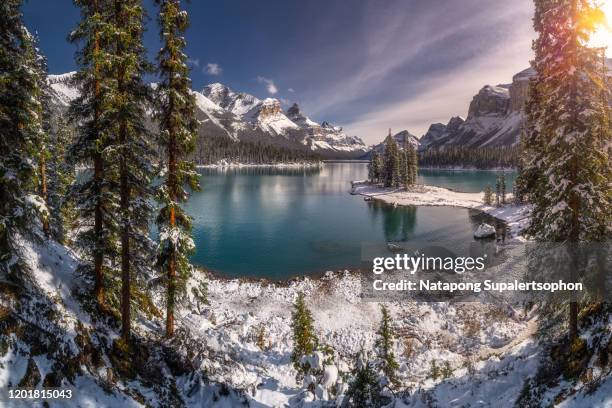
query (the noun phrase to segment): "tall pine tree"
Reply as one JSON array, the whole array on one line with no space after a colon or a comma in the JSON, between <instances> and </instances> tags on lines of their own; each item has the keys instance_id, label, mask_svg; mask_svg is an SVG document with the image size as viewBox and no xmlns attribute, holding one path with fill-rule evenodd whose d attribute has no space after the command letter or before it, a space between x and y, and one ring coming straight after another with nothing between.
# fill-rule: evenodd
<instances>
[{"instance_id":1,"label":"tall pine tree","mask_svg":"<svg viewBox=\"0 0 612 408\"><path fill-rule=\"evenodd\" d=\"M382 370L391 385L398 385L397 370L400 369L392 349L393 345L394 337L390 313L385 305L381 305L381 314L382 314L380 326L377 332L378 338L375 344L378 356L381 361Z\"/></svg>"},{"instance_id":2,"label":"tall pine tree","mask_svg":"<svg viewBox=\"0 0 612 408\"><path fill-rule=\"evenodd\" d=\"M73 140L73 130L68 124L63 115L57 115L53 118L49 118L48 148L49 158L47 167L48 169L48 197L50 217L50 225L52 236L62 244L66 244L66 231L70 226L75 217L73 204L68 196L69 187L75 182L75 169L69 162L67 156L67 150Z\"/></svg>"},{"instance_id":3,"label":"tall pine tree","mask_svg":"<svg viewBox=\"0 0 612 408\"><path fill-rule=\"evenodd\" d=\"M539 36L534 43L535 59L532 64L537 76L532 82L530 97L527 106L528 121L523 139L526 160L524 164L521 186L526 185L535 187L528 193L534 204L531 232L537 240L548 242L569 242L571 247L580 242L600 241L609 238L612 228L612 197L609 182L612 172L610 162L611 147L609 95L601 51L587 47L588 38L601 20L602 15L589 0L536 0L534 27ZM569 309L569 336L572 341L577 338L578 304L571 301Z\"/></svg>"},{"instance_id":4,"label":"tall pine tree","mask_svg":"<svg viewBox=\"0 0 612 408\"><path fill-rule=\"evenodd\" d=\"M67 153L72 164L83 164L93 167L91 171L84 172L70 189L71 200L75 203L79 221L75 226L78 233L75 242L82 253L82 257L89 262L81 267L95 278L93 293L99 306L105 307L106 301L105 287L111 282L118 249L118 231L119 227L115 213L118 206L117 177L108 170L108 158L114 136L114 126L110 103L112 95L116 88L111 69L114 30L110 21L112 3L108 0L76 0L75 4L81 9L81 19L77 27L70 33L70 40L80 46L75 57L80 68L73 79L80 90L80 96L71 103L69 117L76 128L76 135Z\"/></svg>"},{"instance_id":5,"label":"tall pine tree","mask_svg":"<svg viewBox=\"0 0 612 408\"><path fill-rule=\"evenodd\" d=\"M187 56L182 52L186 44L183 36L188 24L187 13L181 9L180 0L157 0L160 9L158 18L163 46L158 56L159 70L162 80L157 87L159 105L157 115L160 128L160 144L166 148L167 168L165 182L158 192L158 199L162 204L157 218L160 234L158 257L158 264L166 274L167 284L167 293L166 336L171 337L174 332L174 309L177 293L184 289L186 279L190 276L193 267L190 263L188 257L195 247L190 233L191 227L191 219L182 208L180 203L186 200L188 195L184 188L185 183L193 189L199 188L198 177L192 162L185 159L194 149L198 123L195 117L195 104L189 77L189 69L186 64Z\"/></svg>"},{"instance_id":6,"label":"tall pine tree","mask_svg":"<svg viewBox=\"0 0 612 408\"><path fill-rule=\"evenodd\" d=\"M317 344L317 340L314 331L314 320L311 312L306 306L304 293L300 292L294 304L294 309L292 313L292 321L291 326L293 333L293 339L294 345L291 357L294 367L298 371L298 375L304 374L305 368L302 364L302 358L311 354L316 350Z\"/></svg>"},{"instance_id":7,"label":"tall pine tree","mask_svg":"<svg viewBox=\"0 0 612 408\"><path fill-rule=\"evenodd\" d=\"M391 130L389 130L389 134L385 140L383 158L383 167L382 176L385 187L397 187L401 184L400 177L400 171L399 148L396 141L391 135Z\"/></svg>"},{"instance_id":8,"label":"tall pine tree","mask_svg":"<svg viewBox=\"0 0 612 408\"><path fill-rule=\"evenodd\" d=\"M412 143L409 143L405 150L407 155L408 177L409 185L413 185L417 183L418 169L418 155L416 149Z\"/></svg>"},{"instance_id":9,"label":"tall pine tree","mask_svg":"<svg viewBox=\"0 0 612 408\"><path fill-rule=\"evenodd\" d=\"M33 64L33 42L31 36L23 24L20 8L21 0L5 0L0 5L0 152L0 230L0 279L5 280L10 276L19 280L18 272L22 265L19 251L15 244L15 234L26 231L31 215L38 211L44 213L46 209L44 203L36 193L36 148L41 136L41 126L40 119L41 105L37 88L40 84L36 77L36 68Z\"/></svg>"},{"instance_id":10,"label":"tall pine tree","mask_svg":"<svg viewBox=\"0 0 612 408\"><path fill-rule=\"evenodd\" d=\"M129 343L131 332L131 294L134 277L138 279L147 276L151 263L150 257L149 218L151 211L150 199L152 195L151 187L153 152L149 135L144 125L145 105L148 99L148 89L143 81L143 75L151 69L145 58L145 50L142 43L144 12L141 0L114 0L111 9L113 55L111 59L111 71L117 86L110 95L110 115L113 125L114 135L108 156L110 170L119 176L119 208L121 287L122 340Z\"/></svg>"}]
</instances>

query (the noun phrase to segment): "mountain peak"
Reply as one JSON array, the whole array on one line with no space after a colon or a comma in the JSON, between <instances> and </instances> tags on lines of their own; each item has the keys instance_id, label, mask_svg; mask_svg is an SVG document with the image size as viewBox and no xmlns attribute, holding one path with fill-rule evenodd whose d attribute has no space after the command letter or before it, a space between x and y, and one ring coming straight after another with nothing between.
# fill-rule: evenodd
<instances>
[{"instance_id":1,"label":"mountain peak","mask_svg":"<svg viewBox=\"0 0 612 408\"><path fill-rule=\"evenodd\" d=\"M289 117L296 116L294 117L302 116L299 105L297 103L293 103L287 110L287 115L288 113Z\"/></svg>"}]
</instances>

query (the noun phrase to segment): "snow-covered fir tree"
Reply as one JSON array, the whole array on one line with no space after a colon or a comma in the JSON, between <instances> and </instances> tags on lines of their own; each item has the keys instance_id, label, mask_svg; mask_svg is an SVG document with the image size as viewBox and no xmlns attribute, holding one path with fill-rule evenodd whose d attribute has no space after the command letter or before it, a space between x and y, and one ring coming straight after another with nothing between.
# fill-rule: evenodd
<instances>
[{"instance_id":1,"label":"snow-covered fir tree","mask_svg":"<svg viewBox=\"0 0 612 408\"><path fill-rule=\"evenodd\" d=\"M193 268L188 258L195 248L191 233L191 220L180 204L187 199L188 195L183 186L187 184L193 189L199 188L199 179L193 163L185 158L194 150L198 124L195 115L195 99L191 91L191 83L186 55L183 51L186 44L183 35L188 25L188 14L182 9L179 0L158 0L160 33L163 44L158 56L158 69L162 79L156 88L158 105L157 118L160 128L160 144L165 147L167 169L164 182L157 193L161 206L156 220L160 233L158 255L158 265L166 275L167 286L166 307L166 336L171 337L174 333L174 307L178 295L184 292L186 280L191 274Z\"/></svg>"},{"instance_id":2,"label":"snow-covered fir tree","mask_svg":"<svg viewBox=\"0 0 612 408\"><path fill-rule=\"evenodd\" d=\"M314 332L314 320L311 311L307 308L304 295L301 291L297 296L292 314L292 319L291 326L293 334L293 351L291 357L294 367L298 372L298 376L303 376L307 370L302 361L304 357L312 354L317 349L317 339Z\"/></svg>"},{"instance_id":3,"label":"snow-covered fir tree","mask_svg":"<svg viewBox=\"0 0 612 408\"><path fill-rule=\"evenodd\" d=\"M75 243L85 263L80 267L84 272L94 277L93 294L99 306L104 308L108 304L113 307L119 308L118 283L116 269L116 258L118 254L118 232L119 226L116 215L119 199L117 192L117 175L108 169L109 155L115 133L111 115L110 96L116 90L108 62L112 57L112 26L109 22L111 2L107 0L79 0L75 3L80 9L81 17L77 27L70 33L70 41L80 46L75 56L79 69L73 80L80 90L80 95L70 104L69 117L76 130L74 139L68 150L67 154L72 164L90 166L92 170L84 172L70 189L70 199L74 203L78 217L75 227L76 232Z\"/></svg>"},{"instance_id":4,"label":"snow-covered fir tree","mask_svg":"<svg viewBox=\"0 0 612 408\"><path fill-rule=\"evenodd\" d=\"M385 187L397 187L401 184L400 175L400 167L399 148L396 141L391 135L391 131L389 129L389 134L385 140L384 147L382 176Z\"/></svg>"},{"instance_id":5,"label":"snow-covered fir tree","mask_svg":"<svg viewBox=\"0 0 612 408\"><path fill-rule=\"evenodd\" d=\"M534 43L535 58L532 64L537 76L531 83L530 99L527 105L528 121L523 138L526 159L522 171L520 187L530 186L529 197L534 204L530 232L538 240L550 242L593 242L609 238L612 228L612 207L609 181L612 175L610 156L612 147L611 140L609 96L602 50L587 47L587 41L602 17L590 0L565 0L559 1L537 0L534 27L539 36ZM577 338L578 302L570 302L569 332L571 340Z\"/></svg>"},{"instance_id":6,"label":"snow-covered fir tree","mask_svg":"<svg viewBox=\"0 0 612 408\"><path fill-rule=\"evenodd\" d=\"M397 372L399 368L399 365L393 352L393 345L395 336L393 332L391 316L387 307L381 304L381 321L380 326L377 332L378 337L375 344L377 355L380 361L380 367L385 376L388 383L394 386L398 384Z\"/></svg>"},{"instance_id":7,"label":"snow-covered fir tree","mask_svg":"<svg viewBox=\"0 0 612 408\"><path fill-rule=\"evenodd\" d=\"M148 98L148 89L143 81L143 75L151 69L145 58L145 51L142 41L144 29L144 10L141 0L114 0L111 5L109 20L112 27L112 55L110 69L116 85L109 96L110 119L116 136L112 139L108 154L109 170L117 174L119 181L119 215L121 289L122 341L129 342L131 331L132 286L142 285L150 272L151 262L151 242L149 238L149 223L152 210L150 200L152 196L151 181L153 173L153 150L151 144L151 138L144 124L145 112L145 104Z\"/></svg>"},{"instance_id":8,"label":"snow-covered fir tree","mask_svg":"<svg viewBox=\"0 0 612 408\"><path fill-rule=\"evenodd\" d=\"M355 408L377 408L389 403L391 400L383 395L383 387L381 384L380 378L373 365L369 360L365 352L361 352L358 356L356 364L352 372L352 380L349 385L346 395L346 399L348 407Z\"/></svg>"},{"instance_id":9,"label":"snow-covered fir tree","mask_svg":"<svg viewBox=\"0 0 612 408\"><path fill-rule=\"evenodd\" d=\"M24 53L25 63L31 71L34 81L33 94L32 96L36 102L36 108L35 115L37 123L36 148L37 152L35 158L37 163L36 182L36 191L47 208L47 210L40 214L43 233L48 237L50 233L50 229L48 207L48 187L46 163L49 156L48 147L49 119L49 88L47 82L47 63L46 58L42 56L38 48L38 39L33 35L26 31Z\"/></svg>"},{"instance_id":10,"label":"snow-covered fir tree","mask_svg":"<svg viewBox=\"0 0 612 408\"><path fill-rule=\"evenodd\" d=\"M410 174L409 172L407 160L407 156L405 150L403 151L399 151L399 156L400 180L400 184L405 188L407 188L410 184Z\"/></svg>"},{"instance_id":11,"label":"snow-covered fir tree","mask_svg":"<svg viewBox=\"0 0 612 408\"><path fill-rule=\"evenodd\" d=\"M49 157L47 165L48 181L48 203L50 218L51 235L61 243L67 243L67 232L71 229L75 216L75 211L73 203L69 199L68 195L69 187L75 182L75 169L66 156L68 147L72 143L74 136L74 131L68 124L66 118L62 115L57 115L49 118L48 141L48 155Z\"/></svg>"},{"instance_id":12,"label":"snow-covered fir tree","mask_svg":"<svg viewBox=\"0 0 612 408\"><path fill-rule=\"evenodd\" d=\"M496 179L495 194L495 204L498 208L500 206L501 202L501 181L499 176L498 175Z\"/></svg>"},{"instance_id":13,"label":"snow-covered fir tree","mask_svg":"<svg viewBox=\"0 0 612 408\"><path fill-rule=\"evenodd\" d=\"M0 279L5 280L9 278L20 280L18 272L22 266L20 253L16 245L15 234L27 231L33 215L38 214L45 216L47 209L37 192L36 150L42 133L40 117L41 108L36 70L32 37L23 24L20 8L21 0L7 0L0 3L0 152L0 230Z\"/></svg>"},{"instance_id":14,"label":"snow-covered fir tree","mask_svg":"<svg viewBox=\"0 0 612 408\"><path fill-rule=\"evenodd\" d=\"M483 199L484 204L488 205L492 205L493 203L493 194L492 190L490 186L486 186L488 187L485 187Z\"/></svg>"},{"instance_id":15,"label":"snow-covered fir tree","mask_svg":"<svg viewBox=\"0 0 612 408\"><path fill-rule=\"evenodd\" d=\"M368 177L370 182L375 184L379 182L381 177L382 168L381 164L382 164L381 160L382 160L380 155L375 149L370 157L368 168Z\"/></svg>"},{"instance_id":16,"label":"snow-covered fir tree","mask_svg":"<svg viewBox=\"0 0 612 408\"><path fill-rule=\"evenodd\" d=\"M405 151L407 157L406 160L406 164L408 168L408 181L409 185L413 185L417 183L418 169L418 164L419 158L415 147L411 143L406 146Z\"/></svg>"}]
</instances>

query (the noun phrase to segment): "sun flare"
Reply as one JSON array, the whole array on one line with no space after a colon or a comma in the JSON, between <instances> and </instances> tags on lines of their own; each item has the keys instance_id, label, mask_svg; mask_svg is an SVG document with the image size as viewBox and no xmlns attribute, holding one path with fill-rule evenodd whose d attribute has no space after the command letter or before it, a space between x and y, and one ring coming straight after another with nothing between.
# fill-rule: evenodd
<instances>
[{"instance_id":1,"label":"sun flare","mask_svg":"<svg viewBox=\"0 0 612 408\"><path fill-rule=\"evenodd\" d=\"M591 38L589 45L593 47L607 47L606 53L608 57L612 57L612 0L606 0L600 3L601 10L605 13L607 22L605 25L601 25Z\"/></svg>"}]
</instances>

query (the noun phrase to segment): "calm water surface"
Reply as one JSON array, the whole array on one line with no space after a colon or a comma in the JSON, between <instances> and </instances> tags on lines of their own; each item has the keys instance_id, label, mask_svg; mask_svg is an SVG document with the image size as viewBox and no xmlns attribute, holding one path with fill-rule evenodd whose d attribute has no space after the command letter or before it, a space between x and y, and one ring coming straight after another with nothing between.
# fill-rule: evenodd
<instances>
[{"instance_id":1,"label":"calm water surface","mask_svg":"<svg viewBox=\"0 0 612 408\"><path fill-rule=\"evenodd\" d=\"M263 168L223 169L200 169L202 190L192 195L186 210L194 219L193 235L198 249L192 261L225 275L283 279L298 275L321 273L325 271L359 266L362 242L414 241L447 242L472 242L475 227L487 217L473 210L448 207L394 207L376 202L365 202L362 197L348 194L351 180L367 178L367 166L362 163L326 163L322 169L285 169ZM459 177L443 172L438 176L432 169L421 174L421 182L467 191L481 191L495 176L493 172L457 172Z\"/></svg>"},{"instance_id":2,"label":"calm water surface","mask_svg":"<svg viewBox=\"0 0 612 408\"><path fill-rule=\"evenodd\" d=\"M516 171L502 171L472 170L437 170L421 169L419 172L418 183L423 184L438 186L461 192L482 192L489 185L495 192L496 181L497 177L503 173L506 179L506 189L509 194L512 190L512 187L517 175Z\"/></svg>"}]
</instances>

